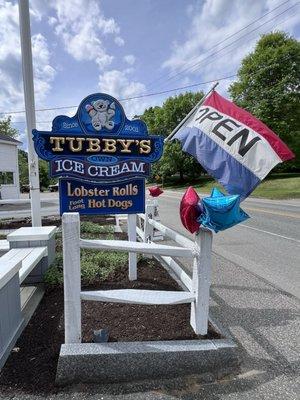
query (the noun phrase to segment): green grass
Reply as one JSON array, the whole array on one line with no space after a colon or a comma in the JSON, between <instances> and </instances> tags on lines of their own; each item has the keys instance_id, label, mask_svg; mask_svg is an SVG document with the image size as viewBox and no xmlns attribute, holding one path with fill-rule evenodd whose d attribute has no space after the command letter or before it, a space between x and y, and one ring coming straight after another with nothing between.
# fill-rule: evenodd
<instances>
[{"instance_id":1,"label":"green grass","mask_svg":"<svg viewBox=\"0 0 300 400\"><path fill-rule=\"evenodd\" d=\"M256 197L272 199L283 199L300 198L300 174L295 173L291 174L285 173L287 174L274 174L265 179L254 191L251 195L252 197ZM213 187L217 187L225 192L225 189L211 177L204 176L194 181L186 181L184 184L175 179L163 185L165 189L183 190L190 186L192 186L201 193L210 193Z\"/></svg>"}]
</instances>

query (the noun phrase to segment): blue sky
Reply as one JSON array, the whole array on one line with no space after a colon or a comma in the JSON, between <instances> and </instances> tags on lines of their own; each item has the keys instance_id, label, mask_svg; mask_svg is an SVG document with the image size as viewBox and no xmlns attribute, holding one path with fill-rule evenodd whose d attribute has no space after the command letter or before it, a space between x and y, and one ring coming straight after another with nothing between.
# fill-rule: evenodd
<instances>
[{"instance_id":1,"label":"blue sky","mask_svg":"<svg viewBox=\"0 0 300 400\"><path fill-rule=\"evenodd\" d=\"M89 94L100 91L108 93L120 99L171 89L224 77L235 74L243 57L252 50L260 34L278 29L283 30L299 39L300 35L299 3L294 0L119 0L30 0L35 83L36 109L78 105L83 98ZM0 112L24 110L18 19L18 9L16 1L0 1ZM178 94L187 90L175 90L169 93L122 102L128 117L141 113L149 106L160 105L168 96ZM68 108L37 113L38 129L50 130L52 118L60 114L74 115L77 108ZM26 149L25 114L11 114ZM234 78L220 81L219 90L223 95ZM211 84L197 86L191 90L208 90Z\"/></svg>"}]
</instances>

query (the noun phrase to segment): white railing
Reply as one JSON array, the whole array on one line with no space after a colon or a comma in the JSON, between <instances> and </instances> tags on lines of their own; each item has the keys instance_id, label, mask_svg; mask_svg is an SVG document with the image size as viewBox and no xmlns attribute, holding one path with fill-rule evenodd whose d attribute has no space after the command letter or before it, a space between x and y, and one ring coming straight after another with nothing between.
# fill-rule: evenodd
<instances>
[{"instance_id":1,"label":"white railing","mask_svg":"<svg viewBox=\"0 0 300 400\"><path fill-rule=\"evenodd\" d=\"M154 213L154 208L151 204L146 206L146 214L138 214L138 221L143 221L142 225L137 227L136 232L143 242L135 242L135 236L128 226L129 241L111 240L86 240L80 238L80 221L78 213L65 213L62 218L64 270L65 337L65 343L81 343L81 300L142 304L173 304L191 303L191 313L190 322L196 334L207 334L208 323L209 293L210 288L212 233L208 230L200 230L195 236L194 242L176 232L153 219ZM186 289L182 291L164 291L127 289L111 290L81 291L80 248L105 250L124 251L135 256L137 253L154 255L158 259L167 264ZM176 242L181 247L154 243L152 240L155 229ZM192 279L174 259L180 257L193 259ZM137 279L136 264L129 259L129 280Z\"/></svg>"}]
</instances>

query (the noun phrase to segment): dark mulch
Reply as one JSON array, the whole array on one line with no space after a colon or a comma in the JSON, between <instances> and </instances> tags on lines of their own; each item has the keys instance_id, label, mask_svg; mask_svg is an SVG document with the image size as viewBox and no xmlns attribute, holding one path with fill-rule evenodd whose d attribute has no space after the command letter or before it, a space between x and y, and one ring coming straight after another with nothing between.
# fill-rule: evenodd
<instances>
[{"instance_id":1,"label":"dark mulch","mask_svg":"<svg viewBox=\"0 0 300 400\"><path fill-rule=\"evenodd\" d=\"M7 219L0 221L0 229L17 229L23 227L30 227L32 226L30 217L24 217L26 218L11 219ZM88 221L100 224L101 225L115 225L115 219L112 215L112 217L103 216L99 216L93 216L92 218L89 216L80 216L80 221ZM42 226L61 226L61 216L50 216L42 218Z\"/></svg>"},{"instance_id":2,"label":"dark mulch","mask_svg":"<svg viewBox=\"0 0 300 400\"><path fill-rule=\"evenodd\" d=\"M0 375L0 391L8 391L13 388L32 393L49 393L57 391L54 384L57 363L60 347L64 340L63 303L63 293L62 288L47 288L45 295L31 320L21 336ZM93 329L107 328L109 332L109 341L169 340L219 338L219 334L210 327L207 337L199 337L195 335L189 323L190 313L190 305L186 304L171 306L154 306L91 302L83 301L82 306L82 329L84 342L92 342ZM178 285L156 261L144 260L139 263L138 270L138 280L134 282L129 282L127 276L127 267L122 269L97 286L98 289L134 288L160 290L179 290ZM83 289L96 289L95 285Z\"/></svg>"}]
</instances>

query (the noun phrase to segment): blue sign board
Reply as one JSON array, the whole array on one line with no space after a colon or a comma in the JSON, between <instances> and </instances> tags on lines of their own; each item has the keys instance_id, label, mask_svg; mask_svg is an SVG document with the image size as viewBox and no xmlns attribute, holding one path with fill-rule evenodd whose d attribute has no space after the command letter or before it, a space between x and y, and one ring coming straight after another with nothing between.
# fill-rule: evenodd
<instances>
[{"instance_id":1,"label":"blue sign board","mask_svg":"<svg viewBox=\"0 0 300 400\"><path fill-rule=\"evenodd\" d=\"M145 182L143 178L129 179L122 181L110 183L89 182L75 179L63 178L59 180L60 206L60 213L69 212L78 212L84 215L115 214L120 214L145 213Z\"/></svg>"},{"instance_id":2,"label":"blue sign board","mask_svg":"<svg viewBox=\"0 0 300 400\"><path fill-rule=\"evenodd\" d=\"M106 180L111 180L119 176L119 170L127 163L139 161L148 164L158 161L162 155L163 147L163 137L155 135L149 135L146 124L141 120L135 119L131 121L126 118L123 108L117 100L106 94L101 93L88 96L81 102L75 117L59 116L53 120L51 131L43 131L33 130L33 139L36 151L39 157L50 162L50 172L52 176L58 176L57 170L59 162L63 160L74 160L84 163L84 172L81 176L87 179L96 179L88 173L89 167L99 166L114 166L111 171L117 171L106 175ZM139 168L133 168L129 166L125 176L149 176L150 168L146 167L142 173ZM74 162L74 169L71 171L59 170L60 176L79 176Z\"/></svg>"},{"instance_id":3,"label":"blue sign board","mask_svg":"<svg viewBox=\"0 0 300 400\"><path fill-rule=\"evenodd\" d=\"M62 116L54 118L51 131L43 131L33 130L33 139L36 152L40 158L50 162L50 176L60 178L59 192L61 213L66 212L77 211L82 214L104 214L135 213L144 212L145 196L145 178L149 176L151 163L159 160L163 151L163 137L155 135L149 135L146 124L140 119L128 120L122 106L115 98L103 93L88 95L80 104L74 117Z\"/></svg>"}]
</instances>

